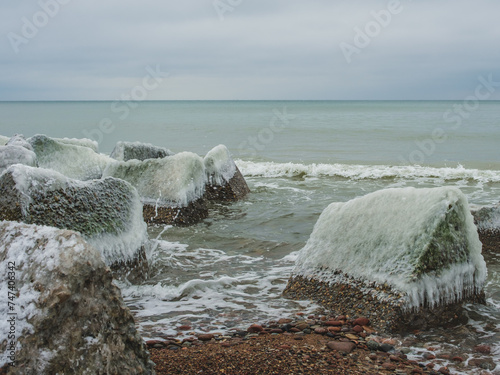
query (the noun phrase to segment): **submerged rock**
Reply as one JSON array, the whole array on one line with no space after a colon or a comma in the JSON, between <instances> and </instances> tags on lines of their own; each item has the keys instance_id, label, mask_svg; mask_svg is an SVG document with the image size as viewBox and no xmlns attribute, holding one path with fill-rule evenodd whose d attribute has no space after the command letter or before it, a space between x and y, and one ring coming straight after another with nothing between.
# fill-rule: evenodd
<instances>
[{"instance_id":1,"label":"submerged rock","mask_svg":"<svg viewBox=\"0 0 500 375\"><path fill-rule=\"evenodd\" d=\"M12 165L17 164L21 164L30 166L35 167L37 166L37 159L35 153L24 147L16 145L8 145L4 146L0 146L0 174L5 170Z\"/></svg>"},{"instance_id":2,"label":"submerged rock","mask_svg":"<svg viewBox=\"0 0 500 375\"><path fill-rule=\"evenodd\" d=\"M142 161L148 159L160 159L174 154L171 151L165 148L152 145L152 144L137 142L118 142L112 152L110 156L115 159L119 161L139 160Z\"/></svg>"},{"instance_id":3,"label":"submerged rock","mask_svg":"<svg viewBox=\"0 0 500 375\"><path fill-rule=\"evenodd\" d=\"M88 180L101 178L103 171L107 165L114 161L110 157L97 153L90 147L69 143L67 140L63 142L50 138L44 135L36 135L28 139L36 154L38 161L40 167L54 170L70 178L81 180Z\"/></svg>"},{"instance_id":4,"label":"submerged rock","mask_svg":"<svg viewBox=\"0 0 500 375\"><path fill-rule=\"evenodd\" d=\"M55 171L18 165L13 165L0 176L0 219L5 220L20 221L30 224L46 225L80 232L89 243L100 251L107 266L128 264L141 267L136 271L146 272L147 264L144 259L144 250L143 245L147 239L147 228L142 218L142 206L136 190L127 182L113 178L106 178L101 180L81 181L70 179Z\"/></svg>"},{"instance_id":5,"label":"submerged rock","mask_svg":"<svg viewBox=\"0 0 500 375\"><path fill-rule=\"evenodd\" d=\"M389 331L405 331L414 328L422 329L430 326L452 323L461 317L461 306L464 301L484 302L483 286L486 276L486 267L481 251L481 245L466 198L458 189L449 187L429 189L386 189L343 203L333 203L323 211L305 247L300 251L293 274L284 292L286 296L293 298L312 298L334 311L347 312L353 317L361 315L368 317L377 328Z\"/></svg>"},{"instance_id":6,"label":"submerged rock","mask_svg":"<svg viewBox=\"0 0 500 375\"><path fill-rule=\"evenodd\" d=\"M208 209L203 198L206 180L203 159L194 153L188 152L183 152L162 159L132 160L124 162L118 162L108 165L102 176L110 176L126 180L137 189L143 204L144 219L148 222L164 224L186 225L193 224L200 221L208 216Z\"/></svg>"},{"instance_id":7,"label":"submerged rock","mask_svg":"<svg viewBox=\"0 0 500 375\"><path fill-rule=\"evenodd\" d=\"M228 149L223 145L218 145L207 153L204 160L208 183L207 183L205 196L207 199L225 202L232 201L236 201L246 196L250 191L246 182L243 176L232 159Z\"/></svg>"},{"instance_id":8,"label":"submerged rock","mask_svg":"<svg viewBox=\"0 0 500 375\"><path fill-rule=\"evenodd\" d=\"M125 305L119 289L115 286L110 272L104 263L99 252L84 241L78 233L67 230L10 222L0 222L0 277L5 281L0 284L0 292L6 298L12 296L12 303L0 304L0 315L5 318L0 322L0 368L14 360L17 367L9 367L9 374L38 375L63 374L154 374L154 365L149 359L149 355L135 327L133 316ZM9 319L15 322L12 326ZM8 285L7 280L13 281Z\"/></svg>"}]
</instances>

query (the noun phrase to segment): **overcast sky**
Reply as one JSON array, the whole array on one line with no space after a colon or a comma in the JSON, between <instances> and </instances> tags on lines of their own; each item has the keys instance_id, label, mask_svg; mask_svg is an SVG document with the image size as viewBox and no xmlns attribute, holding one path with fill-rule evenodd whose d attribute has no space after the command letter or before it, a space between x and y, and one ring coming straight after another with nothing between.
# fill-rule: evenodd
<instances>
[{"instance_id":1,"label":"overcast sky","mask_svg":"<svg viewBox=\"0 0 500 375\"><path fill-rule=\"evenodd\" d=\"M269 0L152 0L134 1L112 0L70 0L12 1L2 0L0 4L0 100L114 100L131 93L151 100L278 99L335 99L463 99L474 92L480 75L500 82L500 0L399 1ZM490 98L500 100L500 88ZM150 71L159 71L155 80Z\"/></svg>"}]
</instances>

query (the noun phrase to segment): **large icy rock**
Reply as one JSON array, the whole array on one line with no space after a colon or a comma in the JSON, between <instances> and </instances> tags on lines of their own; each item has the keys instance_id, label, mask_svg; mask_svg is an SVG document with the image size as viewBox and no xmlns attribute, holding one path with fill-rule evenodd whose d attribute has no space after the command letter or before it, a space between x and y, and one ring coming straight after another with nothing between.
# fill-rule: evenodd
<instances>
[{"instance_id":1,"label":"large icy rock","mask_svg":"<svg viewBox=\"0 0 500 375\"><path fill-rule=\"evenodd\" d=\"M206 187L206 198L210 200L225 201L235 201L241 199L248 194L250 190L243 176L234 162L226 146L222 145L218 145L207 153L204 160L208 183Z\"/></svg>"},{"instance_id":2,"label":"large icy rock","mask_svg":"<svg viewBox=\"0 0 500 375\"><path fill-rule=\"evenodd\" d=\"M16 145L7 145L3 146L0 146L0 174L10 166L16 164L22 164L34 167L38 166L37 165L37 159L35 153L24 147Z\"/></svg>"},{"instance_id":3,"label":"large icy rock","mask_svg":"<svg viewBox=\"0 0 500 375\"><path fill-rule=\"evenodd\" d=\"M109 157L96 152L90 147L69 143L67 141L61 142L43 135L36 135L28 139L36 154L39 166L43 168L52 169L70 178L81 180L87 180L101 178L103 171L108 164L114 160Z\"/></svg>"},{"instance_id":4,"label":"large icy rock","mask_svg":"<svg viewBox=\"0 0 500 375\"><path fill-rule=\"evenodd\" d=\"M144 206L144 219L149 222L168 224L186 225L195 223L207 217L208 210L202 197L205 190L205 169L202 157L190 152L183 152L162 159L132 160L125 162L116 162L109 165L104 171L103 176L110 176L122 179L131 183L138 191Z\"/></svg>"},{"instance_id":5,"label":"large icy rock","mask_svg":"<svg viewBox=\"0 0 500 375\"><path fill-rule=\"evenodd\" d=\"M80 232L89 243L100 251L106 264L111 266L125 264L146 267L143 244L147 241L147 228L142 217L142 205L136 190L127 182L112 177L99 180L81 181L70 179L57 172L41 168L34 168L21 165L13 165L0 176L0 220L21 221L30 224L46 225Z\"/></svg>"},{"instance_id":6,"label":"large icy rock","mask_svg":"<svg viewBox=\"0 0 500 375\"><path fill-rule=\"evenodd\" d=\"M124 142L122 141L117 143L110 156L115 159L121 161L138 160L142 161L148 159L155 159L162 158L173 155L171 151L165 148L152 145L152 144L137 142Z\"/></svg>"},{"instance_id":7,"label":"large icy rock","mask_svg":"<svg viewBox=\"0 0 500 375\"><path fill-rule=\"evenodd\" d=\"M444 187L431 189L419 189L411 188L382 190L344 203L333 203L323 211L305 247L300 251L293 274L284 293L293 298L313 298L323 303L332 310L353 315L368 315L381 329L394 331L447 323L460 316L462 301L484 301L483 286L487 271L481 251L481 246L466 197L456 188Z\"/></svg>"},{"instance_id":8,"label":"large icy rock","mask_svg":"<svg viewBox=\"0 0 500 375\"><path fill-rule=\"evenodd\" d=\"M2 146L6 144L9 140L11 138L1 135L0 136L0 145Z\"/></svg>"},{"instance_id":9,"label":"large icy rock","mask_svg":"<svg viewBox=\"0 0 500 375\"><path fill-rule=\"evenodd\" d=\"M149 355L135 327L133 316L125 305L119 289L115 286L110 272L102 260L100 253L84 241L78 233L72 231L5 221L0 223L0 292L2 296L0 328L0 368L14 361L17 367L8 367L9 374L37 375L68 374L154 374L154 365L149 359Z\"/></svg>"},{"instance_id":10,"label":"large icy rock","mask_svg":"<svg viewBox=\"0 0 500 375\"><path fill-rule=\"evenodd\" d=\"M24 136L24 135L19 134L15 134L14 136L10 138L8 142L6 144L8 147L9 145L16 146L20 146L25 148L31 151L33 151L33 149L29 142L28 142Z\"/></svg>"},{"instance_id":11,"label":"large icy rock","mask_svg":"<svg viewBox=\"0 0 500 375\"><path fill-rule=\"evenodd\" d=\"M85 147L92 149L94 152L98 152L98 142L87 138L54 138L52 139L60 143Z\"/></svg>"}]
</instances>

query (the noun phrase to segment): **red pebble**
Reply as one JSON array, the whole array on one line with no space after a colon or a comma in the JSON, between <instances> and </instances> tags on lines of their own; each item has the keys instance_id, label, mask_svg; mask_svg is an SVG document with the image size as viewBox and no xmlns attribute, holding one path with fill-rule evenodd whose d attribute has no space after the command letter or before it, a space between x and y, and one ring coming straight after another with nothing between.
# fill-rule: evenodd
<instances>
[{"instance_id":1,"label":"red pebble","mask_svg":"<svg viewBox=\"0 0 500 375\"><path fill-rule=\"evenodd\" d=\"M252 324L247 330L247 332L252 333L258 333L262 331L263 331L263 327L260 325L256 324Z\"/></svg>"},{"instance_id":2,"label":"red pebble","mask_svg":"<svg viewBox=\"0 0 500 375\"><path fill-rule=\"evenodd\" d=\"M369 321L367 318L361 317L354 320L353 325L368 326L370 322Z\"/></svg>"}]
</instances>

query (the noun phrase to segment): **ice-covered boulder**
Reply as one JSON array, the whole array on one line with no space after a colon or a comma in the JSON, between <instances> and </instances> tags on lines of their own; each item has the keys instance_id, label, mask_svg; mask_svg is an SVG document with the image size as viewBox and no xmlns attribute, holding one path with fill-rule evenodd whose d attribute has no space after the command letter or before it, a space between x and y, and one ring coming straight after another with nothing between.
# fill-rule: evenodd
<instances>
[{"instance_id":1,"label":"ice-covered boulder","mask_svg":"<svg viewBox=\"0 0 500 375\"><path fill-rule=\"evenodd\" d=\"M54 138L52 139L56 141L64 144L75 145L89 148L93 150L94 152L98 152L98 143L97 141L86 138Z\"/></svg>"},{"instance_id":2,"label":"ice-covered boulder","mask_svg":"<svg viewBox=\"0 0 500 375\"><path fill-rule=\"evenodd\" d=\"M125 162L116 162L108 166L102 176L110 176L130 182L138 191L144 206L144 219L148 222L167 224L186 225L193 224L207 217L208 210L202 197L205 190L205 169L202 157L190 152L183 152L162 159L132 160Z\"/></svg>"},{"instance_id":3,"label":"ice-covered boulder","mask_svg":"<svg viewBox=\"0 0 500 375\"><path fill-rule=\"evenodd\" d=\"M206 187L206 198L210 200L214 200L226 202L229 201L235 201L241 199L250 192L246 181L234 162L226 146L222 145L218 145L207 153L204 160L208 183Z\"/></svg>"},{"instance_id":4,"label":"ice-covered boulder","mask_svg":"<svg viewBox=\"0 0 500 375\"><path fill-rule=\"evenodd\" d=\"M106 264L110 266L125 265L139 267L138 272L145 269L146 265L143 245L147 242L147 227L142 217L142 205L136 190L127 182L114 178L107 178L99 180L81 181L70 179L57 172L41 168L34 168L21 165L13 165L0 176L0 220L9 220L73 230L80 232L89 243L100 251Z\"/></svg>"},{"instance_id":5,"label":"ice-covered boulder","mask_svg":"<svg viewBox=\"0 0 500 375\"><path fill-rule=\"evenodd\" d=\"M8 146L10 145L23 147L33 152L33 148L23 135L19 134L15 134L14 136L10 138L8 142L5 144Z\"/></svg>"},{"instance_id":6,"label":"ice-covered boulder","mask_svg":"<svg viewBox=\"0 0 500 375\"><path fill-rule=\"evenodd\" d=\"M70 178L81 180L87 180L101 178L104 168L114 160L105 155L95 152L92 148L68 143L64 143L48 137L44 135L36 135L28 139L36 154L39 166L43 168L52 169Z\"/></svg>"},{"instance_id":7,"label":"ice-covered boulder","mask_svg":"<svg viewBox=\"0 0 500 375\"><path fill-rule=\"evenodd\" d=\"M97 250L91 246L76 232L47 227L5 221L0 223L0 290L3 302L0 306L0 368L6 365L10 374L37 375L68 374L154 374L154 365L135 326L133 316L124 303L119 289L114 285L112 276ZM10 362L15 362L16 367L7 367Z\"/></svg>"},{"instance_id":8,"label":"ice-covered boulder","mask_svg":"<svg viewBox=\"0 0 500 375\"><path fill-rule=\"evenodd\" d=\"M6 145L6 144L9 140L11 138L1 135L0 136L0 146Z\"/></svg>"},{"instance_id":9,"label":"ice-covered boulder","mask_svg":"<svg viewBox=\"0 0 500 375\"><path fill-rule=\"evenodd\" d=\"M460 190L450 187L428 189L403 188L382 190L344 203L333 203L325 209L318 220L306 245L299 253L293 274L283 294L295 298L313 298L333 310L344 314L369 316L380 329L394 331L445 324L460 316L462 301L484 301L483 285L486 277L486 267L481 251L481 245L466 198Z\"/></svg>"},{"instance_id":10,"label":"ice-covered boulder","mask_svg":"<svg viewBox=\"0 0 500 375\"><path fill-rule=\"evenodd\" d=\"M117 143L110 156L115 159L119 161L139 160L142 161L148 159L157 159L162 158L173 155L171 151L165 148L152 145L152 144L137 142L125 142L121 141Z\"/></svg>"},{"instance_id":11,"label":"ice-covered boulder","mask_svg":"<svg viewBox=\"0 0 500 375\"><path fill-rule=\"evenodd\" d=\"M35 153L24 147L16 145L6 145L4 146L0 146L0 174L10 166L16 164L21 164L30 166L35 167L37 166L37 159Z\"/></svg>"},{"instance_id":12,"label":"ice-covered boulder","mask_svg":"<svg viewBox=\"0 0 500 375\"><path fill-rule=\"evenodd\" d=\"M478 229L479 237L483 245L483 251L489 251L498 252L500 248L500 203L495 205L482 207L480 209L472 211L473 216Z\"/></svg>"}]
</instances>

